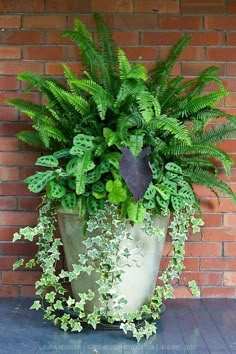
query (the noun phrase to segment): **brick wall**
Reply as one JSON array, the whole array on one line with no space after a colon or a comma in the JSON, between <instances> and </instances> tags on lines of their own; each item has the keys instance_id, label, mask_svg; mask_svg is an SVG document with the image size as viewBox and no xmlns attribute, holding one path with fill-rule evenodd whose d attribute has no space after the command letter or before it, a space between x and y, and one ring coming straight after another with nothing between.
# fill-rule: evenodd
<instances>
[{"instance_id":1,"label":"brick wall","mask_svg":"<svg viewBox=\"0 0 236 354\"><path fill-rule=\"evenodd\" d=\"M222 107L231 113L236 113L236 0L230 0L112 0L108 1L96 0L0 0L0 7L0 171L0 296L26 296L33 293L33 283L38 277L37 271L22 271L12 272L12 263L22 256L30 256L35 250L34 245L23 243L11 244L12 234L20 226L34 224L37 216L36 207L39 201L37 197L31 195L21 180L30 173L38 152L33 152L15 139L15 134L26 127L29 123L28 119L6 105L5 99L22 96L22 87L15 77L20 71L31 70L44 74L61 76L62 72L60 62L68 62L74 71L78 72L82 69L78 59L78 50L67 39L59 40L58 36L63 29L73 27L73 18L77 16L93 29L91 13L96 11L104 14L108 23L112 26L116 42L124 48L130 59L136 60L140 55L149 67L154 60L164 57L170 45L174 44L183 34L190 33L194 36L190 47L184 51L179 62L174 69L174 73L192 77L211 64L218 65L220 74L226 87L231 93L222 103ZM203 188L196 189L201 194L204 213L205 225L201 233L190 237L186 249L186 269L176 290L176 296L181 297L191 296L183 285L186 280L195 278L201 287L202 297L234 297L236 293L236 218L235 208L230 200L222 197L220 206L213 194ZM222 145L236 160L236 140L230 140ZM234 168L230 183L236 192L236 168ZM30 93L30 98L37 102L41 99L35 93ZM165 255L169 255L169 243L165 248ZM163 265L167 262L164 256Z\"/></svg>"}]
</instances>

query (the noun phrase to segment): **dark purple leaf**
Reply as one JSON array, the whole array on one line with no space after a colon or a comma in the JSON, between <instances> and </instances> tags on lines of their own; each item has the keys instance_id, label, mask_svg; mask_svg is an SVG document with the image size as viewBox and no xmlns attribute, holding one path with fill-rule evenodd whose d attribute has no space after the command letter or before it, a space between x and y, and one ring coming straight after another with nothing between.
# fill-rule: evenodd
<instances>
[{"instance_id":1,"label":"dark purple leaf","mask_svg":"<svg viewBox=\"0 0 236 354\"><path fill-rule=\"evenodd\" d=\"M141 198L142 198L146 191L153 177L149 162L149 155L151 151L151 147L146 147L142 150L137 158L133 155L129 148L121 148L122 155L119 168L121 176L122 176L128 188L133 195L135 203Z\"/></svg>"}]
</instances>

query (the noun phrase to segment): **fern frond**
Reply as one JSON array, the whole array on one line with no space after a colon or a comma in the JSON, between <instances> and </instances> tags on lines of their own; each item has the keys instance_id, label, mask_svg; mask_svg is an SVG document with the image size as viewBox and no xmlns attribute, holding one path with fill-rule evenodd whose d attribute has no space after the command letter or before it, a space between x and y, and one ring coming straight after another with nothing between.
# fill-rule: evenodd
<instances>
[{"instance_id":1,"label":"fern frond","mask_svg":"<svg viewBox=\"0 0 236 354\"><path fill-rule=\"evenodd\" d=\"M172 47L168 55L166 60L159 62L157 62L153 69L150 72L151 75L150 80L150 86L155 89L155 87L159 86L160 87L164 86L165 88L166 83L168 80L171 72L176 62L176 61L184 49L189 43L192 37L190 36L184 36Z\"/></svg>"},{"instance_id":2,"label":"fern frond","mask_svg":"<svg viewBox=\"0 0 236 354\"><path fill-rule=\"evenodd\" d=\"M105 62L102 54L100 50L96 46L94 42L90 33L86 27L80 20L76 19L75 22L74 31L67 30L63 32L63 36L71 38L79 47L81 52L82 61L86 69L90 74L93 80L97 82L102 83L109 93L113 96L113 91L112 78Z\"/></svg>"},{"instance_id":3,"label":"fern frond","mask_svg":"<svg viewBox=\"0 0 236 354\"><path fill-rule=\"evenodd\" d=\"M67 80L67 82L72 92L78 93L78 89L74 84L74 80L75 82L78 78L76 74L72 72L72 71L69 67L68 65L64 64L62 64L63 70L64 70L64 74Z\"/></svg>"},{"instance_id":4,"label":"fern frond","mask_svg":"<svg viewBox=\"0 0 236 354\"><path fill-rule=\"evenodd\" d=\"M96 25L96 31L99 44L102 50L102 54L104 63L106 64L109 70L109 74L111 78L112 77L117 76L118 80L118 73L117 74L118 67L118 63L116 47L114 42L112 38L111 32L109 28L105 23L102 16L100 14L96 13L94 14L94 18ZM116 90L116 88L118 83L117 80L114 80L113 81L113 85Z\"/></svg>"},{"instance_id":5,"label":"fern frond","mask_svg":"<svg viewBox=\"0 0 236 354\"><path fill-rule=\"evenodd\" d=\"M24 99L18 98L13 98L15 99L11 99L7 100L7 103L17 109L29 116L32 120L34 120L39 116L43 116L47 114L48 113L46 108L45 107L32 102Z\"/></svg>"},{"instance_id":6,"label":"fern frond","mask_svg":"<svg viewBox=\"0 0 236 354\"><path fill-rule=\"evenodd\" d=\"M221 91L212 92L208 94L201 96L197 96L185 98L182 100L178 101L176 109L173 110L173 114L176 115L178 114L179 116L186 117L190 116L190 115L195 113L204 108L216 105L219 101L225 97L229 93L225 90L221 90Z\"/></svg>"},{"instance_id":7,"label":"fern frond","mask_svg":"<svg viewBox=\"0 0 236 354\"><path fill-rule=\"evenodd\" d=\"M229 155L220 149L214 146L209 145L206 143L195 143L189 146L182 144L176 144L168 147L165 151L168 155L169 154L177 156L182 155L188 156L189 155L200 155L220 161L228 177L230 176L230 171L231 167L234 162L233 161L229 156Z\"/></svg>"},{"instance_id":8,"label":"fern frond","mask_svg":"<svg viewBox=\"0 0 236 354\"><path fill-rule=\"evenodd\" d=\"M192 183L204 186L215 192L219 191L226 195L230 196L231 198L235 199L235 194L227 183L219 179L212 173L201 168L190 168L184 171L184 172L186 176L188 176L190 183Z\"/></svg>"},{"instance_id":9,"label":"fern frond","mask_svg":"<svg viewBox=\"0 0 236 354\"><path fill-rule=\"evenodd\" d=\"M119 48L118 51L118 55L119 69L119 73L120 79L124 80L131 69L131 65L123 50Z\"/></svg>"},{"instance_id":10,"label":"fern frond","mask_svg":"<svg viewBox=\"0 0 236 354\"><path fill-rule=\"evenodd\" d=\"M186 144L188 144L183 146L187 146L192 143L189 135L189 131L185 125L174 117L169 117L165 115L161 115L160 117L153 119L149 122L147 124L147 130L159 131L157 132L160 133L162 132L169 135L172 135L178 140L185 142Z\"/></svg>"},{"instance_id":11,"label":"fern frond","mask_svg":"<svg viewBox=\"0 0 236 354\"><path fill-rule=\"evenodd\" d=\"M42 147L42 141L40 137L38 132L36 131L22 131L16 135L18 139L25 143L30 145L34 147Z\"/></svg>"},{"instance_id":12,"label":"fern frond","mask_svg":"<svg viewBox=\"0 0 236 354\"><path fill-rule=\"evenodd\" d=\"M195 141L201 143L206 143L210 144L214 143L218 143L226 139L232 138L236 138L236 126L232 126L231 124L222 124L212 128L211 129L206 131L199 135L195 135L191 138Z\"/></svg>"}]
</instances>

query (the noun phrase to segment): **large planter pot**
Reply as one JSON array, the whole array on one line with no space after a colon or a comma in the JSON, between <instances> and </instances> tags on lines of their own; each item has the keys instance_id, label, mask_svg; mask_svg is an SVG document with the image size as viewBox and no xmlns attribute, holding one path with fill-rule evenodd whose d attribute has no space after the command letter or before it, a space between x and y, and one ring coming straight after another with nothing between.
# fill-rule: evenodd
<instances>
[{"instance_id":1,"label":"large planter pot","mask_svg":"<svg viewBox=\"0 0 236 354\"><path fill-rule=\"evenodd\" d=\"M119 264L124 271L121 281L118 286L114 289L117 294L125 297L128 303L123 306L123 311L128 312L132 312L138 310L145 303L151 299L155 286L164 244L165 237L160 240L156 237L150 237L141 231L141 225L136 225L132 226L127 223L128 230L133 236L132 240L125 240L120 243L120 248L128 248L131 255L128 259L124 258ZM58 219L64 250L67 266L69 271L73 270L73 264L78 263L78 255L87 251L82 241L87 237L84 233L85 225L84 220L79 217L75 212L66 212L60 209L58 212ZM99 300L98 285L95 281L99 279L99 274L94 271L89 275L85 273L71 282L72 294L75 299L79 300L78 293L83 293L90 289L96 294L95 298L86 307L86 312L93 312L93 306L103 306ZM153 221L154 225L164 229L165 233L167 229L169 221L169 217L155 217ZM112 308L109 310L112 312Z\"/></svg>"}]
</instances>

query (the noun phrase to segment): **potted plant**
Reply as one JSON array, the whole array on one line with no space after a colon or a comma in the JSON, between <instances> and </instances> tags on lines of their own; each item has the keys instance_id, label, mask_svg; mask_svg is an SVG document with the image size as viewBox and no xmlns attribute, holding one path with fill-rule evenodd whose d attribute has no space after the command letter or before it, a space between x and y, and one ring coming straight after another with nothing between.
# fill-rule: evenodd
<instances>
[{"instance_id":1,"label":"potted plant","mask_svg":"<svg viewBox=\"0 0 236 354\"><path fill-rule=\"evenodd\" d=\"M118 322L125 333L131 332L138 341L144 336L148 337L156 331L155 321L160 315L162 301L173 296L172 280L179 277L183 269L184 247L190 227L196 232L202 224L200 201L194 190L194 184L206 186L215 193L222 192L236 201L235 195L227 183L218 178L220 164L229 178L233 160L216 145L235 134L236 118L215 107L218 102L228 94L218 76L216 67L209 67L194 79L186 80L181 76L171 77L171 71L178 57L192 38L188 36L183 37L171 50L166 60L158 62L149 73L139 60L132 64L127 58L124 51L115 47L109 30L100 15L95 14L97 36L96 40L80 20L75 20L74 31L66 30L63 35L73 40L80 47L81 59L85 69L81 78L72 72L67 65L63 65L65 82L30 72L20 73L18 78L29 83L26 92L35 87L44 97L44 103L39 105L23 99L10 99L8 103L29 116L33 122L32 130L19 133L18 138L27 143L44 149L45 153L35 161L40 170L26 179L30 191L42 194L38 223L35 227L25 227L14 235L14 241L24 239L34 242L39 246L34 258L26 262L22 259L15 263L14 268L41 266L42 276L36 283L36 294L43 298L34 302L32 309L43 309L45 318L51 320L65 330L78 331L88 324L94 327L105 320L110 323ZM173 256L168 265L159 278L159 285L155 285L167 227L172 240ZM63 244L68 269L57 269ZM226 123L214 126L209 125L212 119L225 117ZM218 86L216 91L206 92L205 87L212 82ZM198 296L198 289L194 281L188 284L194 294ZM62 240L55 233L58 217ZM72 284L72 295L68 288L68 282Z\"/></svg>"}]
</instances>

